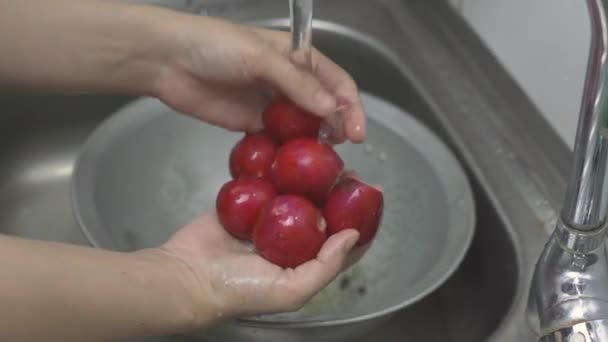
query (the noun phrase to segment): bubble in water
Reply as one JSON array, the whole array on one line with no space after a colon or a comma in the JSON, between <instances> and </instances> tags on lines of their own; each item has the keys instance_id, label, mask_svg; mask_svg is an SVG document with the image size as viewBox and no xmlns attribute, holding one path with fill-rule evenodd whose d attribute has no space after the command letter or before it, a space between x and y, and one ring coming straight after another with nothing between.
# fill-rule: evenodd
<instances>
[{"instance_id":1,"label":"bubble in water","mask_svg":"<svg viewBox=\"0 0 608 342\"><path fill-rule=\"evenodd\" d=\"M380 161L386 161L387 159L387 154L385 152L381 152L378 157Z\"/></svg>"},{"instance_id":2,"label":"bubble in water","mask_svg":"<svg viewBox=\"0 0 608 342\"><path fill-rule=\"evenodd\" d=\"M255 245L251 242L247 241L249 242L245 242L245 246L247 250L247 251L252 252L256 251L255 250Z\"/></svg>"},{"instance_id":3,"label":"bubble in water","mask_svg":"<svg viewBox=\"0 0 608 342\"><path fill-rule=\"evenodd\" d=\"M366 144L365 146L365 150L368 154L369 153L373 152L373 146L370 144Z\"/></svg>"}]
</instances>

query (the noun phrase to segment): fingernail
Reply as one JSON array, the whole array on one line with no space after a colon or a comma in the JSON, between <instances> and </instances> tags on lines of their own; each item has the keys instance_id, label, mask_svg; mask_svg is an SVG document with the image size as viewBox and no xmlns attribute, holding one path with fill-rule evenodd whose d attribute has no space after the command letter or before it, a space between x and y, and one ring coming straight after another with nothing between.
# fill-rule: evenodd
<instances>
[{"instance_id":1,"label":"fingernail","mask_svg":"<svg viewBox=\"0 0 608 342\"><path fill-rule=\"evenodd\" d=\"M344 111L350 106L350 102L346 97L340 96L337 101L337 107L336 111L339 112Z\"/></svg>"},{"instance_id":2,"label":"fingernail","mask_svg":"<svg viewBox=\"0 0 608 342\"><path fill-rule=\"evenodd\" d=\"M354 246L358 240L359 239L359 235L358 233L353 235L346 240L344 244L344 248L343 250L344 254L347 254Z\"/></svg>"}]
</instances>

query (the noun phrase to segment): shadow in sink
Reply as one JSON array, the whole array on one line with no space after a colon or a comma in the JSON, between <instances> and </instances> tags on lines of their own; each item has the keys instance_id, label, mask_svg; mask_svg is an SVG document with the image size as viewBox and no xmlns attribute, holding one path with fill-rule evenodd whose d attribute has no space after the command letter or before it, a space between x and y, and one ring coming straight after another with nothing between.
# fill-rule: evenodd
<instances>
[{"instance_id":1,"label":"shadow in sink","mask_svg":"<svg viewBox=\"0 0 608 342\"><path fill-rule=\"evenodd\" d=\"M90 95L46 96L0 95L0 107L3 111L0 121L0 228L2 233L59 241L86 244L72 217L69 201L69 182L73 161L80 145L99 122L130 99L123 97ZM472 179L478 215L476 233L471 249L458 271L438 290L417 304L398 313L389 323L357 341L483 341L494 331L508 311L515 296L519 272L512 238L478 184ZM329 26L315 31L315 45L352 74L361 88L403 107L432 129L450 145L436 117L418 93L412 81L407 79L398 64L379 49L352 35Z\"/></svg>"},{"instance_id":2,"label":"shadow in sink","mask_svg":"<svg viewBox=\"0 0 608 342\"><path fill-rule=\"evenodd\" d=\"M74 161L80 145L101 120L126 101L126 98L98 96L45 96L5 95L0 97L0 108L4 108L0 118L0 220L1 232L27 237L82 244L88 244L73 219L69 194L69 182Z\"/></svg>"}]
</instances>

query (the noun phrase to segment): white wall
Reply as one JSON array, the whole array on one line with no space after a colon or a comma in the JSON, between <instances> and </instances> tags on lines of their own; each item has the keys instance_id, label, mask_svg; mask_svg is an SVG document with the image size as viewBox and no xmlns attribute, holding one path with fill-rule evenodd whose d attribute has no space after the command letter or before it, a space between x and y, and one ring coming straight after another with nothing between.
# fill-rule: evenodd
<instances>
[{"instance_id":1,"label":"white wall","mask_svg":"<svg viewBox=\"0 0 608 342\"><path fill-rule=\"evenodd\" d=\"M581 0L450 0L511 73L566 142L572 146L576 128L588 53L590 35L589 22L585 2Z\"/></svg>"}]
</instances>

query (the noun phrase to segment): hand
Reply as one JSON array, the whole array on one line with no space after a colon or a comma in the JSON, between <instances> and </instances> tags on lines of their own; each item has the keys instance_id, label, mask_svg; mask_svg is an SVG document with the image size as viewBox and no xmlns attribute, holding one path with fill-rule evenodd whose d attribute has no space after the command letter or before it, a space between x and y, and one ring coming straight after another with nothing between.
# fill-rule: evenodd
<instances>
[{"instance_id":1,"label":"hand","mask_svg":"<svg viewBox=\"0 0 608 342\"><path fill-rule=\"evenodd\" d=\"M185 16L178 21L174 21L173 31L169 30L172 38L181 37L169 57L170 62L159 75L154 93L165 103L178 111L231 130L244 131L258 131L261 127L261 111L272 96L278 93L284 94L299 105L313 113L327 118L333 129L333 139L337 144L347 139L359 143L365 138L365 119L355 82L345 71L317 50L313 48L312 59L313 69L312 73L296 66L290 59L290 38L289 33L243 26L217 19Z\"/></svg>"},{"instance_id":2,"label":"hand","mask_svg":"<svg viewBox=\"0 0 608 342\"><path fill-rule=\"evenodd\" d=\"M354 142L362 142L365 136L365 120L354 81L347 73L317 50L313 51L313 73L294 66L290 59L290 41L288 33L242 26L216 19L188 17L175 27L181 40L173 54L177 56L159 76L156 94L164 102L178 111L230 130L243 131L256 131L262 128L261 117L262 109L274 94L283 93L304 108L327 119L332 126L333 140L338 143L348 139ZM315 260L306 263L295 269L284 269L269 262L253 252L249 246L233 238L222 228L215 215L206 215L179 230L161 249L181 263L192 280L190 287L198 307L207 310L209 306L207 292L218 301L212 304L224 318L296 310L327 285L342 271L362 257L365 247L349 253L358 238L358 232L351 230L344 231L329 238Z\"/></svg>"},{"instance_id":3,"label":"hand","mask_svg":"<svg viewBox=\"0 0 608 342\"><path fill-rule=\"evenodd\" d=\"M215 298L215 316L226 318L297 310L320 290L330 283L339 273L357 261L363 253L363 247L350 252L359 235L356 230L346 230L331 236L323 246L316 259L303 264L294 269L284 269L271 263L255 253L248 245L231 237L222 227L214 215L207 215L199 218L175 233L171 239L161 247L162 251L179 263L186 276L179 279L190 279L187 286L194 300L196 316L201 317L200 321L205 323L209 314L209 298Z\"/></svg>"},{"instance_id":4,"label":"hand","mask_svg":"<svg viewBox=\"0 0 608 342\"><path fill-rule=\"evenodd\" d=\"M261 128L260 112L273 93L285 95L305 109L326 118L333 128L333 140L338 143L348 139L359 143L365 138L365 120L355 82L344 70L314 48L312 52L312 71L305 71L290 62L290 38L288 33L238 25L224 20L183 13L148 5L110 1L55 0L52 4L54 10L41 10L39 1L12 1L0 1L0 39L3 43L3 51L11 51L0 55L0 87L59 92L127 93L136 96L155 96L176 110L230 130L255 131ZM13 39L15 31L24 33L23 39Z\"/></svg>"}]
</instances>

